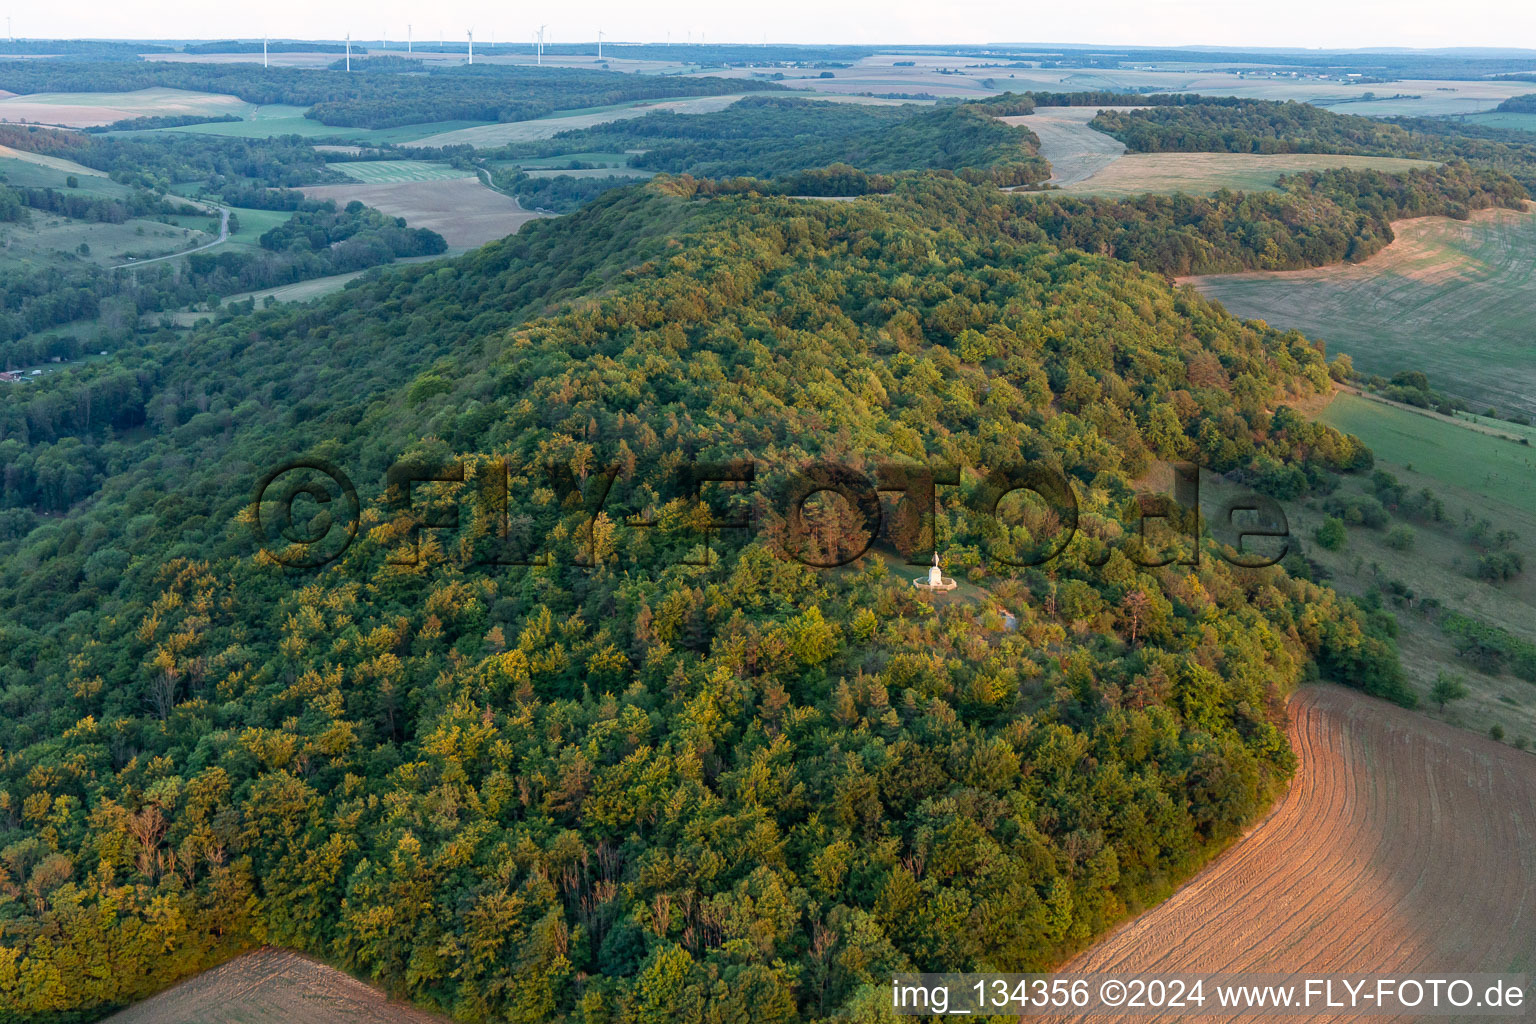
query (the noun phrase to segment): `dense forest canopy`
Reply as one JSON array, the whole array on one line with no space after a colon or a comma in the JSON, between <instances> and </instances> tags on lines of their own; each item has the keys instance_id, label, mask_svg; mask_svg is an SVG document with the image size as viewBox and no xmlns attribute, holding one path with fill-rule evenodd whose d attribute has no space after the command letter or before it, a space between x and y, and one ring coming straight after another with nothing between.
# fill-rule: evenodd
<instances>
[{"instance_id":1,"label":"dense forest canopy","mask_svg":"<svg viewBox=\"0 0 1536 1024\"><path fill-rule=\"evenodd\" d=\"M788 172L844 163L872 173L919 169L996 171L998 183L1008 185L1038 182L1049 176L1049 166L1037 157L1038 139L1028 130L1007 125L971 107L873 106L767 96L744 99L721 111L702 114L655 113L561 134L546 144L529 148L535 152L566 152L574 150L645 150L630 161L635 167L714 178L745 176L768 178Z\"/></svg>"},{"instance_id":2,"label":"dense forest canopy","mask_svg":"<svg viewBox=\"0 0 1536 1024\"><path fill-rule=\"evenodd\" d=\"M561 133L551 140L480 151L478 158L494 162L565 153L608 150L634 153L627 162L633 167L710 178L748 177L777 180L767 188L789 194L854 195L889 189L889 180L871 183L870 176L913 170L952 170L967 180L1009 186L1037 184L1050 176L1050 166L1038 156L1038 139L1027 129L1010 126L972 106L870 106L781 97L750 97L712 114L681 114L665 111ZM541 179L506 170L497 173L498 183L534 206L548 206L563 212L601 192L627 183L624 178Z\"/></svg>"},{"instance_id":3,"label":"dense forest canopy","mask_svg":"<svg viewBox=\"0 0 1536 1024\"><path fill-rule=\"evenodd\" d=\"M891 969L1042 968L1167 889L1246 823L1290 770L1279 703L1294 683L1318 670L1405 700L1387 621L1277 567L1240 571L1208 547L1198 564L1141 565L1134 484L1156 460L1193 460L1269 488L1326 488L1333 473L1370 463L1358 443L1299 417L1287 406L1330 386L1321 351L1302 337L1247 323L1127 262L1054 246L1032 199L933 173L901 178L885 198L848 205L712 191L685 177L622 190L453 262L392 270L317 305L233 316L194 335L149 338L114 365L46 382L26 420L4 424L6 476L25 458L50 482L71 456L27 443L31 423L75 417L103 457L101 487L59 519L6 510L0 567L0 1003L13 1018L59 1020L100 1012L256 942L286 943L328 958L464 1020L820 1019L878 1004ZM879 461L961 466L960 485L932 522L948 566L977 596L937 610L909 587L897 548L922 558L924 523L900 512L870 558L825 572L783 555L785 523L771 496L791 471L818 457L871 474ZM338 562L298 575L257 554L244 511L254 479L297 453L334 461L358 482L364 529ZM465 559L501 535L497 513L469 500L457 534L420 530L422 563L393 564L406 535L382 485L390 463L457 459L472 482L507 466L510 545L551 556L549 568L478 567ZM988 469L1041 461L1067 477L1078 499L1078 537L1052 565L1021 568L1061 524L1029 505L999 520L969 506ZM703 537L682 464L750 459L762 466L752 492L709 499L756 515L756 530ZM833 511L813 513L816 551L857 545L855 523ZM462 487L437 483L419 501L457 502ZM611 479L604 515L592 515L593 486ZM96 432L114 407L135 429Z\"/></svg>"}]
</instances>

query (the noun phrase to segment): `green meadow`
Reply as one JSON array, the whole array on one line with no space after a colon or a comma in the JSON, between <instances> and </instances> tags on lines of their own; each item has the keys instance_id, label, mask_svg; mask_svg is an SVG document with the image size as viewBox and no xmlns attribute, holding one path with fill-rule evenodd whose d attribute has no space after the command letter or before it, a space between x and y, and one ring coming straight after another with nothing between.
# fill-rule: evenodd
<instances>
[{"instance_id":1,"label":"green meadow","mask_svg":"<svg viewBox=\"0 0 1536 1024\"><path fill-rule=\"evenodd\" d=\"M1536 416L1536 336L1532 332L1531 311L1536 300L1536 216L1502 211L1461 222L1438 217L1396 224L1397 241L1364 263L1285 273L1250 273L1209 277L1196 281L1201 291L1241 317L1264 320L1281 329L1296 329L1327 342L1329 353L1346 352L1361 372L1386 376L1410 368L1425 371L1434 386L1466 400L1479 412L1491 406L1503 413L1517 411Z\"/></svg>"}]
</instances>

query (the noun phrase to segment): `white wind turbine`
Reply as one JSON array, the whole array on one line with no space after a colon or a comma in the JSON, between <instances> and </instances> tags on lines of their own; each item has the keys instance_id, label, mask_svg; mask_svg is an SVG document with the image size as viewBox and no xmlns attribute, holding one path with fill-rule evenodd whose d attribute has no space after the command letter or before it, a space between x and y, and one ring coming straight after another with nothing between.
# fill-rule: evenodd
<instances>
[{"instance_id":1,"label":"white wind turbine","mask_svg":"<svg viewBox=\"0 0 1536 1024\"><path fill-rule=\"evenodd\" d=\"M473 65L473 31L472 27L467 29L468 49L468 64Z\"/></svg>"}]
</instances>

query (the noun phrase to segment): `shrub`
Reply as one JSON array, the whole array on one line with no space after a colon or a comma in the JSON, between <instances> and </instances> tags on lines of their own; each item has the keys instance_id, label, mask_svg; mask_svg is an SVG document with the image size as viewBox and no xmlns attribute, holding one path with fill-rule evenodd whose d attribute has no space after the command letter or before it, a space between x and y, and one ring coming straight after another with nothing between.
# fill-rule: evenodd
<instances>
[{"instance_id":1,"label":"shrub","mask_svg":"<svg viewBox=\"0 0 1536 1024\"><path fill-rule=\"evenodd\" d=\"M1320 546L1328 550L1338 550L1343 547L1347 539L1347 530L1344 522L1336 516L1330 516L1314 532L1314 538Z\"/></svg>"}]
</instances>

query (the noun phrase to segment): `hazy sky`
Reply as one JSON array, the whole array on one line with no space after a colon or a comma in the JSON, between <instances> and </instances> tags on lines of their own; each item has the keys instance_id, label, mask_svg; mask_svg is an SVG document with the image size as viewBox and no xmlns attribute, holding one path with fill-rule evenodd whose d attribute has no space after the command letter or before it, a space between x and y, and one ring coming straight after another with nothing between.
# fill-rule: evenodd
<instances>
[{"instance_id":1,"label":"hazy sky","mask_svg":"<svg viewBox=\"0 0 1536 1024\"><path fill-rule=\"evenodd\" d=\"M1090 2L1027 3L1020 0L777 0L771 3L733 3L722 0L590 0L573 4L494 3L483 0L383 0L216 2L212 0L78 0L53 4L0 2L0 13L11 15L14 35L25 37L214 38L274 36L337 39L349 31L357 39L402 38L411 22L417 39L463 38L466 27L473 26L477 40L524 41L545 21L551 41L590 41L601 28L609 39L662 41L670 31L672 40L743 41L881 43L1040 41L1158 45L1189 44L1330 47L1363 46L1479 46L1536 47L1536 4L1511 0L1295 0L1259 3L1252 0L1094 0Z\"/></svg>"}]
</instances>

